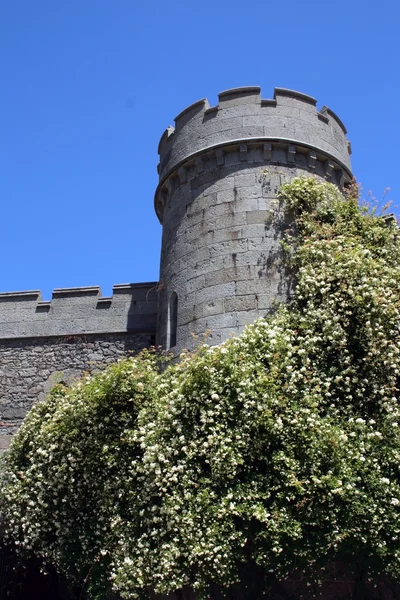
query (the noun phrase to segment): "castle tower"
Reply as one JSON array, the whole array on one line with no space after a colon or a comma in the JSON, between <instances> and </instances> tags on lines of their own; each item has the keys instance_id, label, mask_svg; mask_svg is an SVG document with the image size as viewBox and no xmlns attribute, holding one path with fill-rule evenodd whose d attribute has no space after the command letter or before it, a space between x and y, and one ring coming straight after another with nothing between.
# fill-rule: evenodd
<instances>
[{"instance_id":1,"label":"castle tower","mask_svg":"<svg viewBox=\"0 0 400 600\"><path fill-rule=\"evenodd\" d=\"M279 261L282 230L271 219L276 194L281 184L293 177L314 174L341 187L351 180L350 145L346 138L346 130L340 119L327 106L317 111L315 98L292 90L276 88L273 100L261 99L259 86L227 90L219 94L219 104L211 108L206 98L193 104L176 116L175 127L168 127L159 143L160 163L158 167L160 180L155 196L155 209L163 226L158 309L158 343L167 349L173 348L177 352L196 344L194 337L210 332L208 343L217 344L233 334L238 334L245 325L266 314L276 301L285 301L289 292L289 284Z\"/></svg>"}]
</instances>

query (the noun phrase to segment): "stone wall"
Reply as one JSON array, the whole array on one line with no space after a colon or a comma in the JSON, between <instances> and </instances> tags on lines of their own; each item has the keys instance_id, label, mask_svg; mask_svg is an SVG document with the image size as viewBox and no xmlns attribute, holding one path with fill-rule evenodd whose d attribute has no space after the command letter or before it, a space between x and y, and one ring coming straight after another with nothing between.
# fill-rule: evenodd
<instances>
[{"instance_id":1,"label":"stone wall","mask_svg":"<svg viewBox=\"0 0 400 600\"><path fill-rule=\"evenodd\" d=\"M155 344L154 334L136 334L122 333L120 334L107 334L87 335L53 338L36 338L24 340L0 340L0 387L1 391L0 404L0 450L7 448L13 435L16 431L34 402L43 399L56 383L64 382L69 385L84 373L90 373L103 368L108 364L115 362L122 358L136 353Z\"/></svg>"},{"instance_id":2,"label":"stone wall","mask_svg":"<svg viewBox=\"0 0 400 600\"><path fill-rule=\"evenodd\" d=\"M121 358L138 352L155 344L156 312L156 282L141 284L115 285L112 297L101 297L99 288L78 288L55 290L51 302L42 302L39 292L21 292L0 294L0 453L9 446L12 436L16 432L33 403L44 398L56 383L63 382L68 385L85 373L92 373Z\"/></svg>"}]
</instances>

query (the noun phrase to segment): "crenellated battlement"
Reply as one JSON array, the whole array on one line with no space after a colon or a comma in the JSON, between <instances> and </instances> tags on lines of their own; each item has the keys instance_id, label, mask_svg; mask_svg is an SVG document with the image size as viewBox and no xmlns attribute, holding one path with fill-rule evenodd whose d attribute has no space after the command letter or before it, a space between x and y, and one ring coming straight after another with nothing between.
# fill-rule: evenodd
<instances>
[{"instance_id":1,"label":"crenellated battlement","mask_svg":"<svg viewBox=\"0 0 400 600\"><path fill-rule=\"evenodd\" d=\"M64 336L101 333L128 332L155 332L157 306L156 291L157 283L153 282L132 284L121 284L113 286L113 293L111 297L102 296L100 287L57 288L53 291L51 301L43 301L40 291L36 290L0 293L0 339Z\"/></svg>"},{"instance_id":2,"label":"crenellated battlement","mask_svg":"<svg viewBox=\"0 0 400 600\"><path fill-rule=\"evenodd\" d=\"M318 112L316 99L300 92L283 88L275 88L273 99L262 99L260 86L237 88L221 92L218 97L218 105L211 107L207 99L200 100L183 110L175 119L175 127L169 126L161 138L159 145L160 163L158 167L161 182L190 158L208 151L212 148L240 142L261 141L269 142L282 141L299 145L323 154L335 161L350 174L350 145L346 137L346 130L341 120L332 110L324 106Z\"/></svg>"}]
</instances>

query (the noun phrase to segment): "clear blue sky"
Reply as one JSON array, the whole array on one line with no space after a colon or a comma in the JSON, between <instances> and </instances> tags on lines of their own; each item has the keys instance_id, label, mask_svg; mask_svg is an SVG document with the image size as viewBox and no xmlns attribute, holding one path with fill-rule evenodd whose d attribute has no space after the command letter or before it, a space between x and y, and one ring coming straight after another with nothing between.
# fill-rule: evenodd
<instances>
[{"instance_id":1,"label":"clear blue sky","mask_svg":"<svg viewBox=\"0 0 400 600\"><path fill-rule=\"evenodd\" d=\"M104 295L110 294L113 283L157 280L161 230L153 211L153 196L157 181L157 144L163 131L186 105L206 96L213 105L220 90L247 85L261 85L264 98L272 97L274 86L292 88L312 95L335 111L346 124L353 149L353 171L365 188L381 198L386 187L392 188L389 196L395 203L400 197L399 171L400 95L399 4L394 0L375 1L339 0L332 2L289 0L283 2L220 0L196 2L177 0L4 0L0 4L0 94L1 291L41 289L44 299L49 299L53 288L100 284Z\"/></svg>"}]
</instances>

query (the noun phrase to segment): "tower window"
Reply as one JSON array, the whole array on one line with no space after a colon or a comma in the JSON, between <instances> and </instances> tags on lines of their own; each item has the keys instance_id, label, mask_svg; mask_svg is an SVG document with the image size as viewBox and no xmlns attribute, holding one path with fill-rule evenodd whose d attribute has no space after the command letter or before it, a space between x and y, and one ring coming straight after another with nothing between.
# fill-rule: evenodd
<instances>
[{"instance_id":1,"label":"tower window","mask_svg":"<svg viewBox=\"0 0 400 600\"><path fill-rule=\"evenodd\" d=\"M171 348L175 346L177 342L177 328L178 306L178 298L177 293L173 292L170 297L169 305L168 326L169 324L168 341L169 341L168 348Z\"/></svg>"}]
</instances>

